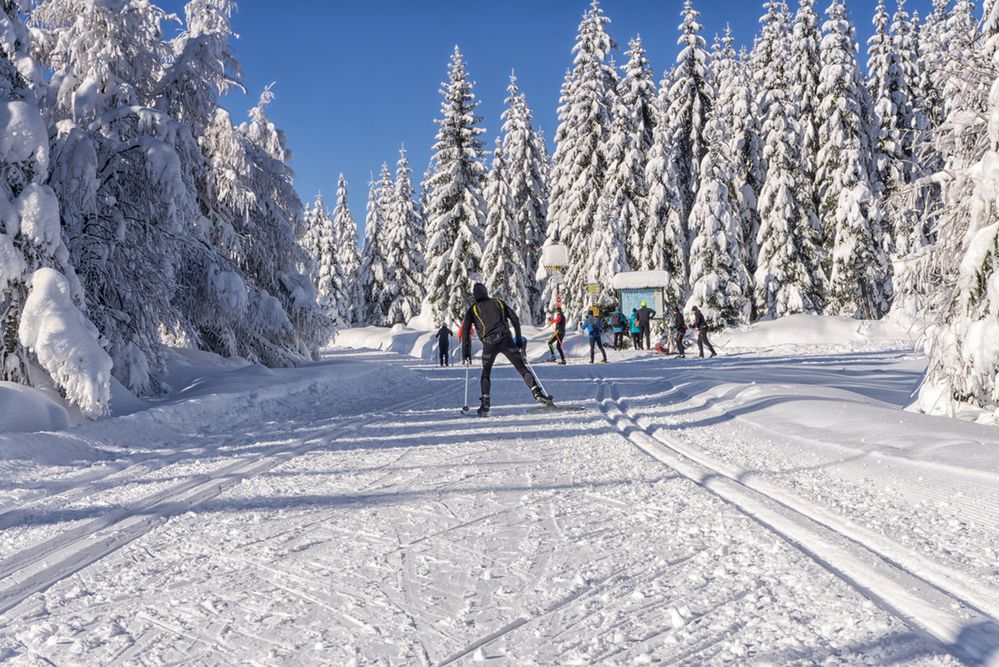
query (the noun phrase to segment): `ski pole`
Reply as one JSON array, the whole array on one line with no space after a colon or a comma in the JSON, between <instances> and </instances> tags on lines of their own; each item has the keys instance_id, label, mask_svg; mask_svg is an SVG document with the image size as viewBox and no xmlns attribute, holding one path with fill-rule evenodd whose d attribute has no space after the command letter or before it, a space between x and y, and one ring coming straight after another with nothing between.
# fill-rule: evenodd
<instances>
[{"instance_id":1,"label":"ski pole","mask_svg":"<svg viewBox=\"0 0 999 667\"><path fill-rule=\"evenodd\" d=\"M527 368L534 378L538 386L542 392L546 396L550 396L541 381L530 362L526 353L526 350L521 350L522 357L524 361Z\"/></svg>"}]
</instances>

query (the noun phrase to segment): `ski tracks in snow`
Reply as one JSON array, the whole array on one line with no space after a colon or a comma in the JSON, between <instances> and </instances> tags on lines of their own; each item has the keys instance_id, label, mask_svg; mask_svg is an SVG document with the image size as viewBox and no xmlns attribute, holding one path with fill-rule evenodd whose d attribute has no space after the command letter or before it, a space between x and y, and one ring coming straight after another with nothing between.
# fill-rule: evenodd
<instances>
[{"instance_id":1,"label":"ski tracks in snow","mask_svg":"<svg viewBox=\"0 0 999 667\"><path fill-rule=\"evenodd\" d=\"M936 563L918 553L820 507L812 505L775 485L749 478L745 480L679 438L652 427L647 419L634 415L612 381L600 380L599 402L604 416L642 451L732 505L801 550L808 557L920 633L933 638L957 658L970 664L999 665L999 590L983 582L970 582L962 573Z\"/></svg>"}]
</instances>

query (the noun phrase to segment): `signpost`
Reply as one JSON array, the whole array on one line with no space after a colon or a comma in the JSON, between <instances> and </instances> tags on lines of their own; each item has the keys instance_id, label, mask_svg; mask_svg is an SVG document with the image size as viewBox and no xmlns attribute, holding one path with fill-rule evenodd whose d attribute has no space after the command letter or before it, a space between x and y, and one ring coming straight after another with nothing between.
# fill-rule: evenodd
<instances>
[{"instance_id":1,"label":"signpost","mask_svg":"<svg viewBox=\"0 0 999 667\"><path fill-rule=\"evenodd\" d=\"M549 278L555 286L556 292L556 304L558 308L562 307L560 288L564 281L563 270L568 264L568 248L564 245L551 245L543 248L542 264L549 273Z\"/></svg>"}]
</instances>

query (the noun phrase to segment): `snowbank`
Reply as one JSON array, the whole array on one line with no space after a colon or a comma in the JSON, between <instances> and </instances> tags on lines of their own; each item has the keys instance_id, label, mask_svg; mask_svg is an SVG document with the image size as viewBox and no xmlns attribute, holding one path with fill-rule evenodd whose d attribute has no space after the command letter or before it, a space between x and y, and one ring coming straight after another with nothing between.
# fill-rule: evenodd
<instances>
[{"instance_id":1,"label":"snowbank","mask_svg":"<svg viewBox=\"0 0 999 667\"><path fill-rule=\"evenodd\" d=\"M738 329L722 331L717 334L718 341L724 341L726 346L749 349L771 348L776 346L803 345L828 347L833 346L852 346L863 345L901 349L914 347L914 341L911 334L899 326L883 321L863 321L850 318L800 314L769 321L760 322Z\"/></svg>"},{"instance_id":2,"label":"snowbank","mask_svg":"<svg viewBox=\"0 0 999 667\"><path fill-rule=\"evenodd\" d=\"M42 391L22 385L0 381L0 433L22 433L40 431L55 431L68 428L70 424L69 415L65 407Z\"/></svg>"}]
</instances>

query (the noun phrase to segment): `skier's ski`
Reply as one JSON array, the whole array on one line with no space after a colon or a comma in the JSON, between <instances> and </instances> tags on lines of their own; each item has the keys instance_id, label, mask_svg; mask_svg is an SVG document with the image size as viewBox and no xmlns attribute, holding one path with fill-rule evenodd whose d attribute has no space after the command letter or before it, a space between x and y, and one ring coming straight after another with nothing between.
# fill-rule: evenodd
<instances>
[{"instance_id":1,"label":"skier's ski","mask_svg":"<svg viewBox=\"0 0 999 667\"><path fill-rule=\"evenodd\" d=\"M554 405L550 406L541 406L530 408L525 411L526 414L540 414L554 412L582 412L587 410L587 408L578 406L571 406Z\"/></svg>"}]
</instances>

